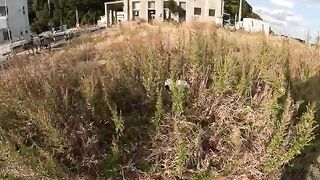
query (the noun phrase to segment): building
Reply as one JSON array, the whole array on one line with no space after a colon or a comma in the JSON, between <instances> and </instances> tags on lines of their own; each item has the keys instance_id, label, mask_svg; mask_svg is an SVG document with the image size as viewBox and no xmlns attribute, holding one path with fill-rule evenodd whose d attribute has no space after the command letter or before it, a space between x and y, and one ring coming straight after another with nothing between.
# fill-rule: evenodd
<instances>
[{"instance_id":1,"label":"building","mask_svg":"<svg viewBox=\"0 0 320 180\"><path fill-rule=\"evenodd\" d=\"M243 18L242 25L242 27L245 31L250 32L262 32L268 35L270 34L271 30L270 23L264 21L251 18Z\"/></svg>"},{"instance_id":2,"label":"building","mask_svg":"<svg viewBox=\"0 0 320 180\"><path fill-rule=\"evenodd\" d=\"M150 22L155 21L153 20L162 21L172 19L181 22L185 21L188 22L194 21L207 22L212 22L220 24L222 23L222 18L224 6L224 0L174 0L176 10L172 12L169 7L173 7L172 6L169 1L165 0L122 0L118 1L109 1L105 3L105 16L101 17L100 24L106 24L109 26L117 23L120 21L127 21L142 20Z\"/></svg>"},{"instance_id":3,"label":"building","mask_svg":"<svg viewBox=\"0 0 320 180\"><path fill-rule=\"evenodd\" d=\"M9 40L16 41L23 40L29 38L30 30L29 20L28 13L28 7L27 0L0 0L0 44L2 44L11 41Z\"/></svg>"}]
</instances>

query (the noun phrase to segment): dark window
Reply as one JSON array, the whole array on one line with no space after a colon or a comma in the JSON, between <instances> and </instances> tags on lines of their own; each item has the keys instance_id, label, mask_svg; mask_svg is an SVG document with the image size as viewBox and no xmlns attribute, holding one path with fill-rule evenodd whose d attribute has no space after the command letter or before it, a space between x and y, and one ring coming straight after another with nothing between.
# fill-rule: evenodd
<instances>
[{"instance_id":1,"label":"dark window","mask_svg":"<svg viewBox=\"0 0 320 180\"><path fill-rule=\"evenodd\" d=\"M133 18L135 21L138 17L139 19L140 11L140 2L132 2L133 10Z\"/></svg>"},{"instance_id":2,"label":"dark window","mask_svg":"<svg viewBox=\"0 0 320 180\"><path fill-rule=\"evenodd\" d=\"M148 4L148 22L152 22L155 18L156 11L155 10L155 1L149 1Z\"/></svg>"},{"instance_id":3,"label":"dark window","mask_svg":"<svg viewBox=\"0 0 320 180\"><path fill-rule=\"evenodd\" d=\"M25 33L28 34L28 31L26 29Z\"/></svg>"},{"instance_id":4,"label":"dark window","mask_svg":"<svg viewBox=\"0 0 320 180\"><path fill-rule=\"evenodd\" d=\"M139 10L134 10L133 12L133 16L138 17L139 17Z\"/></svg>"},{"instance_id":5,"label":"dark window","mask_svg":"<svg viewBox=\"0 0 320 180\"><path fill-rule=\"evenodd\" d=\"M182 10L186 11L186 2L179 2L179 5Z\"/></svg>"},{"instance_id":6,"label":"dark window","mask_svg":"<svg viewBox=\"0 0 320 180\"><path fill-rule=\"evenodd\" d=\"M178 11L179 13L179 20L180 22L184 22L186 19L186 2L179 2L180 10Z\"/></svg>"},{"instance_id":7,"label":"dark window","mask_svg":"<svg viewBox=\"0 0 320 180\"><path fill-rule=\"evenodd\" d=\"M194 10L194 15L201 15L201 8L199 8L195 7Z\"/></svg>"},{"instance_id":8,"label":"dark window","mask_svg":"<svg viewBox=\"0 0 320 180\"><path fill-rule=\"evenodd\" d=\"M215 9L209 9L209 16L215 16Z\"/></svg>"},{"instance_id":9,"label":"dark window","mask_svg":"<svg viewBox=\"0 0 320 180\"><path fill-rule=\"evenodd\" d=\"M4 29L3 31L3 35L4 41L8 41L9 39L9 34L7 29Z\"/></svg>"},{"instance_id":10,"label":"dark window","mask_svg":"<svg viewBox=\"0 0 320 180\"><path fill-rule=\"evenodd\" d=\"M21 37L23 34L22 30L20 33Z\"/></svg>"},{"instance_id":11,"label":"dark window","mask_svg":"<svg viewBox=\"0 0 320 180\"><path fill-rule=\"evenodd\" d=\"M6 7L4 6L0 6L0 16L6 16Z\"/></svg>"},{"instance_id":12,"label":"dark window","mask_svg":"<svg viewBox=\"0 0 320 180\"><path fill-rule=\"evenodd\" d=\"M25 7L23 5L23 13L25 16Z\"/></svg>"}]
</instances>

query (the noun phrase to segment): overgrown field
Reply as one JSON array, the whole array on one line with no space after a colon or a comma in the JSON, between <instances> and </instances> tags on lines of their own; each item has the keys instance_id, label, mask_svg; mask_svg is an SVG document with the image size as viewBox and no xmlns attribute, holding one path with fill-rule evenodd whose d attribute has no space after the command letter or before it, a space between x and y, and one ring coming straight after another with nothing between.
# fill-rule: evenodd
<instances>
[{"instance_id":1,"label":"overgrown field","mask_svg":"<svg viewBox=\"0 0 320 180\"><path fill-rule=\"evenodd\" d=\"M45 179L77 178L90 179L100 178L119 179L268 179L278 179L282 177L293 177L301 179L319 173L316 160L320 152L319 147L318 112L320 105L319 49L283 39L239 32L229 32L217 29L210 24L194 24L190 25L154 24L127 24L111 29L101 36L91 37L84 36L75 40L71 46L60 52L26 57L15 57L9 68L2 73L0 79L0 178ZM169 92L164 86L166 79L185 80L190 84L190 88L174 85Z\"/></svg>"}]
</instances>

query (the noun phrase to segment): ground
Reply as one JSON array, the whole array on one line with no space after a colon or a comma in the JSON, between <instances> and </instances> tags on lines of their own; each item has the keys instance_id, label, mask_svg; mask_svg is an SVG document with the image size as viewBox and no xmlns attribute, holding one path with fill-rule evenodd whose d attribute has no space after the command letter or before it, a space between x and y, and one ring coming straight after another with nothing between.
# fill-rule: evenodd
<instances>
[{"instance_id":1,"label":"ground","mask_svg":"<svg viewBox=\"0 0 320 180\"><path fill-rule=\"evenodd\" d=\"M128 179L277 179L283 177L304 177L311 173L317 155L318 133L318 89L319 49L306 46L298 42L260 34L251 34L243 32L231 32L218 28L211 24L194 23L190 24L176 24L164 23L151 25L143 23L127 23L108 29L100 35L85 35L73 40L70 45L58 51L31 56L22 55L14 57L0 79L0 177L43 178L83 177L83 179L97 178ZM187 81L191 88L175 85L168 92L163 85L167 79Z\"/></svg>"}]
</instances>

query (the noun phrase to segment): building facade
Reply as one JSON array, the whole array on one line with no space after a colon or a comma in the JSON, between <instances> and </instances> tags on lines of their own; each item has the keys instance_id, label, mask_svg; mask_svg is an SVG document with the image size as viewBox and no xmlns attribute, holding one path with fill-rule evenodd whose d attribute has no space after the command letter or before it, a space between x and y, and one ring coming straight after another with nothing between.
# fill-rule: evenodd
<instances>
[{"instance_id":1,"label":"building facade","mask_svg":"<svg viewBox=\"0 0 320 180\"><path fill-rule=\"evenodd\" d=\"M212 22L220 24L222 23L222 18L224 6L224 0L174 0L174 6L169 1L165 0L121 0L119 1L110 1L105 3L105 17L104 15L99 23L105 23L111 25L123 20L123 21L127 21L142 20L150 22L154 21L175 20L181 22L190 22L194 21L207 22ZM174 7L174 12L172 11L172 7Z\"/></svg>"},{"instance_id":2,"label":"building facade","mask_svg":"<svg viewBox=\"0 0 320 180\"><path fill-rule=\"evenodd\" d=\"M17 41L21 40L28 39L30 35L30 29L28 13L28 7L27 0L0 0L0 44L2 44L10 41Z\"/></svg>"}]
</instances>

